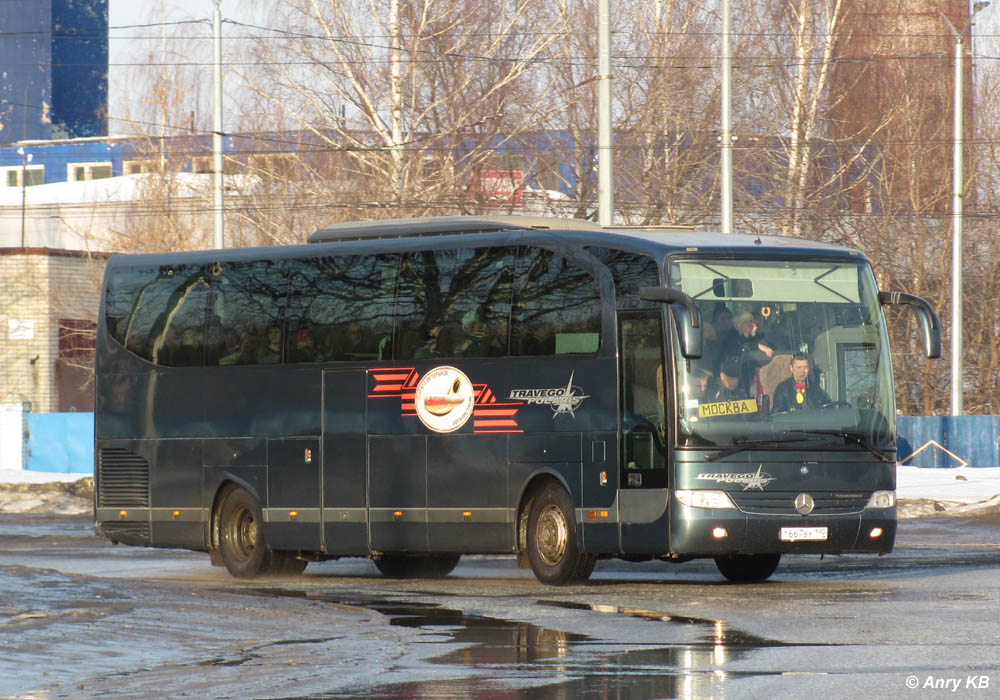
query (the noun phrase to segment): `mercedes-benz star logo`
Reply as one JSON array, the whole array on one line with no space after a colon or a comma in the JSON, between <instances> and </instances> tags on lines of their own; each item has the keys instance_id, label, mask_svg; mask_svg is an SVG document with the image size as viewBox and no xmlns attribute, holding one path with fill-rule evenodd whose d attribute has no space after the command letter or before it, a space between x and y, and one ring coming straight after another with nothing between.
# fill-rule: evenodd
<instances>
[{"instance_id":1,"label":"mercedes-benz star logo","mask_svg":"<svg viewBox=\"0 0 1000 700\"><path fill-rule=\"evenodd\" d=\"M797 511L803 515L807 515L812 512L815 506L813 498L809 494L801 493L795 499L794 504Z\"/></svg>"}]
</instances>

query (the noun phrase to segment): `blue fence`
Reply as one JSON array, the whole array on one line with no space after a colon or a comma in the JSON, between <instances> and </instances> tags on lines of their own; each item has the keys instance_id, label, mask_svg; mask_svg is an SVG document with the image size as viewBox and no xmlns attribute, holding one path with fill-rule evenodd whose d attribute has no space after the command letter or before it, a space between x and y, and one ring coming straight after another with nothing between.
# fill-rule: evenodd
<instances>
[{"instance_id":1,"label":"blue fence","mask_svg":"<svg viewBox=\"0 0 1000 700\"><path fill-rule=\"evenodd\" d=\"M898 417L897 422L899 435L898 456L903 464L922 467L995 467L1000 466L1000 416L984 415L964 416L916 417Z\"/></svg>"},{"instance_id":2,"label":"blue fence","mask_svg":"<svg viewBox=\"0 0 1000 700\"><path fill-rule=\"evenodd\" d=\"M28 436L26 469L39 472L92 474L94 457L94 414L90 412L75 412L73 413L40 413L27 415L27 430Z\"/></svg>"},{"instance_id":3,"label":"blue fence","mask_svg":"<svg viewBox=\"0 0 1000 700\"><path fill-rule=\"evenodd\" d=\"M897 422L899 433L898 456L903 464L922 467L1000 467L1000 416L978 416L899 417ZM36 471L85 474L93 472L93 448L94 422L93 413L50 413L46 414L28 414L28 450L27 469Z\"/></svg>"}]
</instances>

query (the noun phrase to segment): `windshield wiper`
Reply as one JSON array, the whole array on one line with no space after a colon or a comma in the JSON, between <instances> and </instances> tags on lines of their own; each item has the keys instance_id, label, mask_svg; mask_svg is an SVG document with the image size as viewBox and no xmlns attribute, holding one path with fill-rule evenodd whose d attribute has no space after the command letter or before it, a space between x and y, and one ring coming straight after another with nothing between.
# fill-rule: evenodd
<instances>
[{"instance_id":1,"label":"windshield wiper","mask_svg":"<svg viewBox=\"0 0 1000 700\"><path fill-rule=\"evenodd\" d=\"M813 429L786 429L784 433L796 432L808 434L823 435L827 435L842 438L859 446L877 457L884 462L889 462L893 461L881 451L866 442L861 434L854 432L833 430Z\"/></svg>"},{"instance_id":2,"label":"windshield wiper","mask_svg":"<svg viewBox=\"0 0 1000 700\"><path fill-rule=\"evenodd\" d=\"M749 440L742 441L715 454L705 458L705 462L712 462L742 451L757 448L763 448L783 446L792 443L807 441L819 441L819 438L789 438L787 439Z\"/></svg>"}]
</instances>

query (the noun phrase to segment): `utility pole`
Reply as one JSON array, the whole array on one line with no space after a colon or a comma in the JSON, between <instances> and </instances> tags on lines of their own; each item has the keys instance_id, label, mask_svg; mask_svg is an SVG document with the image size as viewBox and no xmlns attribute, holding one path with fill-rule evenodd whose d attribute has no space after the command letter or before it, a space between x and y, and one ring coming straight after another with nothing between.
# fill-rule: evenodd
<instances>
[{"instance_id":1,"label":"utility pole","mask_svg":"<svg viewBox=\"0 0 1000 700\"><path fill-rule=\"evenodd\" d=\"M730 0L722 0L721 75L721 148L720 158L721 164L720 195L721 210L720 215L722 232L727 234L732 233L733 206L732 195L732 141L731 118L731 57L730 46L731 26Z\"/></svg>"},{"instance_id":2,"label":"utility pole","mask_svg":"<svg viewBox=\"0 0 1000 700\"><path fill-rule=\"evenodd\" d=\"M213 110L213 239L215 248L224 248L223 156L222 123L223 98L222 81L222 61L221 0L215 0L213 16L213 45L214 51L213 74L214 101Z\"/></svg>"},{"instance_id":3,"label":"utility pole","mask_svg":"<svg viewBox=\"0 0 1000 700\"><path fill-rule=\"evenodd\" d=\"M599 0L599 55L598 78L599 118L598 151L598 208L599 224L604 227L614 224L613 152L611 102L610 21L610 0Z\"/></svg>"},{"instance_id":4,"label":"utility pole","mask_svg":"<svg viewBox=\"0 0 1000 700\"><path fill-rule=\"evenodd\" d=\"M963 298L962 288L963 280L963 254L962 250L964 181L963 162L964 136L964 115L963 104L965 35L976 13L989 6L990 2L976 2L966 22L959 31L944 13L940 13L955 37L954 79L953 170L953 197L952 306L952 328L951 415L958 416L963 415L963 370L962 366Z\"/></svg>"}]
</instances>

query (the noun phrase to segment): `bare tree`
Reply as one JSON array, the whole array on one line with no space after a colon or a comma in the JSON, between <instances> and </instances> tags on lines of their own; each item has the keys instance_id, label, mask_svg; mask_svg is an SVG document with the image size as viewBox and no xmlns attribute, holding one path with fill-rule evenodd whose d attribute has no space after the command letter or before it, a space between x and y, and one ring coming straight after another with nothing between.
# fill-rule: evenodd
<instances>
[{"instance_id":1,"label":"bare tree","mask_svg":"<svg viewBox=\"0 0 1000 700\"><path fill-rule=\"evenodd\" d=\"M299 134L295 138L309 154L308 170L318 201L354 209L354 216L367 209L390 211L395 215L474 210L483 206L482 192L476 191L477 173L497 162L498 154L524 147L519 138L544 123L532 106L546 89L535 67L558 28L542 13L540 0L429 0L381 3L347 0L321 3L310 0L288 0L274 6L273 25L283 30L265 34L256 45L256 61L262 68L242 74L242 81L275 116Z\"/></svg>"}]
</instances>

